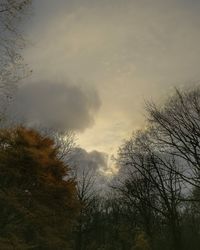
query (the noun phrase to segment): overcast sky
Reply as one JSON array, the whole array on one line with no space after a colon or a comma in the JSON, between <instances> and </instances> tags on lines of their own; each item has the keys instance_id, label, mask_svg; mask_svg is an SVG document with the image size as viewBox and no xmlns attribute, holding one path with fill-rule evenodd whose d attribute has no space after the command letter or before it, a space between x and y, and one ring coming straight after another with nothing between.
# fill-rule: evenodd
<instances>
[{"instance_id":1,"label":"overcast sky","mask_svg":"<svg viewBox=\"0 0 200 250\"><path fill-rule=\"evenodd\" d=\"M32 75L18 93L17 102L18 111L22 116L31 113L33 122L40 120L55 124L62 128L76 129L79 138L78 142L80 146L88 151L95 150L110 153L114 153L123 139L130 135L131 131L142 126L144 119L144 101L151 99L160 101L171 91L174 86L188 85L200 79L200 1L195 0L72 0L34 0L33 15L24 28L31 43L25 51L25 60L33 70Z\"/></svg>"}]
</instances>

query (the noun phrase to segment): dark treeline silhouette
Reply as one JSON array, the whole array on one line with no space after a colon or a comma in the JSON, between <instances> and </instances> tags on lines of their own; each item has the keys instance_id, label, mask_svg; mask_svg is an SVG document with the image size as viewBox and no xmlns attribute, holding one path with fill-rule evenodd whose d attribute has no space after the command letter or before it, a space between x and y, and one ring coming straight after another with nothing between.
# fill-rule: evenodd
<instances>
[{"instance_id":1,"label":"dark treeline silhouette","mask_svg":"<svg viewBox=\"0 0 200 250\"><path fill-rule=\"evenodd\" d=\"M75 240L79 246L74 249L117 249L121 250L138 249L174 249L199 249L200 244L199 225L200 216L199 211L200 203L199 190L200 192L199 177L200 137L200 88L196 87L191 89L179 90L175 90L173 95L160 106L153 103L147 103L146 108L148 114L146 127L142 130L136 132L120 147L117 162L119 167L119 172L115 177L110 187L109 193L106 197L100 198L93 193L82 203L84 208L79 216L79 226L76 232L78 236ZM91 179L84 178L81 194L87 196L87 188L84 187L90 187ZM92 193L88 189L88 194Z\"/></svg>"},{"instance_id":2,"label":"dark treeline silhouette","mask_svg":"<svg viewBox=\"0 0 200 250\"><path fill-rule=\"evenodd\" d=\"M199 249L200 243L200 188L199 171L200 149L200 87L183 90L175 90L173 95L159 107L153 103L147 103L146 108L148 114L146 127L142 130L133 133L130 139L124 142L120 148L116 162L120 171L115 175L106 192L98 193L100 188L96 186L96 175L92 168L75 166L70 159L75 146L72 133L59 134L52 130L40 131L19 126L0 129L0 202L1 206L0 219L0 249L39 249L44 250L53 249L91 250L95 249L116 250L180 250Z\"/></svg>"}]
</instances>

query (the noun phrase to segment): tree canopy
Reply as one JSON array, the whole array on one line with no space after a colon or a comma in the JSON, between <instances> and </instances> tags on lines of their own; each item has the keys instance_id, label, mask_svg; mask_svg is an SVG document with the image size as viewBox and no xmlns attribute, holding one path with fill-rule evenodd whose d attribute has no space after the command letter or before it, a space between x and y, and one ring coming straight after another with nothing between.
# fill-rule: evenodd
<instances>
[{"instance_id":1,"label":"tree canopy","mask_svg":"<svg viewBox=\"0 0 200 250\"><path fill-rule=\"evenodd\" d=\"M34 130L28 129L21 127L4 130L0 131L0 201L2 209L0 216L1 239L0 244L4 244L8 240L11 247L7 249L13 249L12 245L18 246L14 249L25 249L24 246L36 249L67 249L70 244L70 235L73 222L73 218L77 210L76 194L75 189L75 183L72 179L68 178L68 168L58 157L58 150L51 139L42 136Z\"/></svg>"}]
</instances>

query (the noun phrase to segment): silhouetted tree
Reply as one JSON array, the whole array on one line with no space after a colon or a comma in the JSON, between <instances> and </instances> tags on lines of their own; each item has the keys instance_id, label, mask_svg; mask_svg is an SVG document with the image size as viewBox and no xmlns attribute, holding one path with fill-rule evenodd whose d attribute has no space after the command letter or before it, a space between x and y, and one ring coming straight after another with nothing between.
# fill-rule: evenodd
<instances>
[{"instance_id":1,"label":"silhouetted tree","mask_svg":"<svg viewBox=\"0 0 200 250\"><path fill-rule=\"evenodd\" d=\"M181 241L180 237L179 218L179 207L181 199L181 184L179 175L177 173L177 163L175 159L166 155L156 151L156 148L152 145L149 131L139 132L123 145L119 153L119 161L122 167L128 168L128 174L127 179L124 180L122 186L119 186L119 190L126 198L126 199L131 205L136 207L143 221L144 228L143 229L151 240L152 236L152 231L154 227L154 214L158 214L163 220L170 230L170 232L173 244L173 249L179 249Z\"/></svg>"},{"instance_id":2,"label":"silhouetted tree","mask_svg":"<svg viewBox=\"0 0 200 250\"><path fill-rule=\"evenodd\" d=\"M154 143L160 151L164 151L166 155L169 154L174 156L182 160L184 168L179 173L183 180L188 182L191 185L200 186L200 116L200 87L188 89L181 91L177 89L173 95L160 107L153 103L148 103L147 108L148 113L149 117L149 126L151 127L152 133L154 136Z\"/></svg>"}]
</instances>

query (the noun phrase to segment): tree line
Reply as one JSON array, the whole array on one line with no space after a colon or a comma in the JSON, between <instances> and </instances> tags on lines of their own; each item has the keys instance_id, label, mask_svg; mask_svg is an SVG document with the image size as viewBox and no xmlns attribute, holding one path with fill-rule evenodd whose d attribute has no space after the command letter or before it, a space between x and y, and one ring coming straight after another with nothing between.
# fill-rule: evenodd
<instances>
[{"instance_id":1,"label":"tree line","mask_svg":"<svg viewBox=\"0 0 200 250\"><path fill-rule=\"evenodd\" d=\"M116 162L120 170L113 178L107 191L100 195L95 187L95 177L92 169L78 169L70 163L70 155L74 148L73 135L69 133L63 136L51 131L39 131L21 126L5 128L0 130L0 201L1 205L0 220L0 249L63 249L86 250L94 249L117 250L195 249L199 249L200 239L200 209L200 177L199 173L200 147L200 87L181 90L176 90L161 106L154 103L146 103L147 121L145 128L133 133L130 139L126 140L120 148Z\"/></svg>"},{"instance_id":2,"label":"tree line","mask_svg":"<svg viewBox=\"0 0 200 250\"><path fill-rule=\"evenodd\" d=\"M118 174L113 178L108 191L105 196L101 197L90 190L91 178L88 174L84 176L84 181L80 179L76 180L83 185L81 189L81 195L84 205L78 221L77 247L74 249L144 250L158 250L163 249L180 250L199 249L200 241L199 228L200 216L199 210L200 204L200 177L199 173L200 141L200 88L198 87L188 88L181 90L175 89L173 94L160 105L148 101L146 105L147 117L146 126L141 130L134 132L130 138L123 143L119 150L116 162L119 168ZM88 185L88 189L86 188L84 182Z\"/></svg>"},{"instance_id":3,"label":"tree line","mask_svg":"<svg viewBox=\"0 0 200 250\"><path fill-rule=\"evenodd\" d=\"M24 19L31 4L31 0L2 0L0 4L0 77L1 98L0 139L0 249L5 250L17 249L56 250L66 249L77 250L184 250L198 250L200 245L200 87L195 87L181 90L175 89L174 93L160 105L147 101L146 108L147 117L145 127L133 133L131 137L123 143L119 149L116 161L119 171L113 178L106 192L98 193L96 186L96 177L92 169L88 168L81 169L71 162L72 153L75 147L73 132L60 133L56 131L43 128L34 129L19 125L4 125L5 116L3 112L19 80L25 77L29 74L20 52L25 45L25 40L19 29L19 23Z\"/></svg>"}]
</instances>

